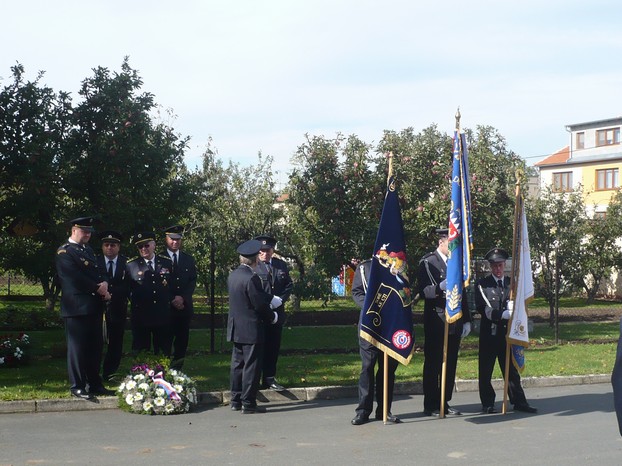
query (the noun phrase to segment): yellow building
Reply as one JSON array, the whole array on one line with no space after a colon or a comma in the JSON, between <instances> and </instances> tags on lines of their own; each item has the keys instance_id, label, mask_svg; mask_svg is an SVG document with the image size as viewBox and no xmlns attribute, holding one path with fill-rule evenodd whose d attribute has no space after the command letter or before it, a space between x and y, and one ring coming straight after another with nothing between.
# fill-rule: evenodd
<instances>
[{"instance_id":1,"label":"yellow building","mask_svg":"<svg viewBox=\"0 0 622 466\"><path fill-rule=\"evenodd\" d=\"M566 129L570 136L570 144L534 165L540 169L540 187L552 186L555 191L560 192L572 191L579 186L583 187L588 214L595 216L605 216L611 196L620 188L620 172L622 168L622 149L620 137L620 130L622 126L622 117L567 125Z\"/></svg>"}]
</instances>

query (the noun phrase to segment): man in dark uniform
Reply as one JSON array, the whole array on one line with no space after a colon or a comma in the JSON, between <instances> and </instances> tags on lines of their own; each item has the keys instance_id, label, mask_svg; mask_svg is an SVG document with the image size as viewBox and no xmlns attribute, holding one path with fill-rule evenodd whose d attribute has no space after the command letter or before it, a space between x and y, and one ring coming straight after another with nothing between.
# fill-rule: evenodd
<instances>
[{"instance_id":1,"label":"man in dark uniform","mask_svg":"<svg viewBox=\"0 0 622 466\"><path fill-rule=\"evenodd\" d=\"M483 413L491 414L496 412L494 405L495 399L495 392L491 381L496 359L504 376L505 370L507 325L513 310L513 302L509 300L510 294L510 278L504 275L504 268L509 255L504 249L494 248L485 255L485 259L490 263L492 274L478 281L476 285L475 295L476 307L481 316L478 365L479 379L479 392ZM520 375L514 365L510 363L509 372L508 392L510 403L514 404L514 410L530 413L536 413L537 409L529 405L521 385Z\"/></svg>"},{"instance_id":2,"label":"man in dark uniform","mask_svg":"<svg viewBox=\"0 0 622 466\"><path fill-rule=\"evenodd\" d=\"M170 321L170 305L173 298L171 286L171 278L172 261L167 257L155 255L156 242L154 232L138 232L131 238L131 242L138 248L140 256L129 261L126 267L126 278L129 284L129 292L132 333L133 337L132 348L133 352L150 351L153 343L153 353L169 356L170 344L168 328Z\"/></svg>"},{"instance_id":3,"label":"man in dark uniform","mask_svg":"<svg viewBox=\"0 0 622 466\"><path fill-rule=\"evenodd\" d=\"M258 407L256 401L263 357L266 324L278 325L279 314L275 311L282 303L281 299L266 292L259 277L255 272L257 265L259 251L262 245L259 240L250 240L237 247L240 265L230 273L228 278L229 310L227 329L227 341L233 342L230 379L231 385L231 409L235 411L241 410L244 415L259 412L265 412L265 408Z\"/></svg>"},{"instance_id":4,"label":"man in dark uniform","mask_svg":"<svg viewBox=\"0 0 622 466\"><path fill-rule=\"evenodd\" d=\"M383 420L383 392L384 356L381 350L359 336L359 348L362 364L358 387L359 400L355 416L351 421L351 425L361 425L368 422L373 409L374 389L376 394L377 408L375 414L377 420ZM368 285L368 280L371 270L371 260L367 260L357 265L352 284L352 297L359 308L363 308ZM395 373L398 363L395 359L388 357L388 409L387 422L399 423L402 421L396 416L392 415L391 410L395 377ZM375 363L378 363L378 369L374 376Z\"/></svg>"},{"instance_id":5,"label":"man in dark uniform","mask_svg":"<svg viewBox=\"0 0 622 466\"><path fill-rule=\"evenodd\" d=\"M104 309L107 343L107 348L103 363L102 374L104 380L108 380L115 375L119 367L122 355L123 339L127 316L128 302L128 284L125 279L125 273L127 258L119 252L122 240L122 236L118 231L108 230L99 233L103 255L97 257L98 265L101 271L105 271L108 284L108 289L111 295L111 300L105 302Z\"/></svg>"},{"instance_id":6,"label":"man in dark uniform","mask_svg":"<svg viewBox=\"0 0 622 466\"><path fill-rule=\"evenodd\" d=\"M281 315L281 325L266 325L266 334L262 372L263 387L278 391L286 390L283 386L277 382L276 377L277 363L280 349L285 311L285 303L290 297L293 287L293 282L290 277L288 267L285 261L273 256L276 246L276 239L268 235L262 235L255 238L263 244L259 253L259 265L257 270L268 294L279 296L284 303L275 310Z\"/></svg>"},{"instance_id":7,"label":"man in dark uniform","mask_svg":"<svg viewBox=\"0 0 622 466\"><path fill-rule=\"evenodd\" d=\"M181 371L188 346L190 324L193 314L193 296L196 286L197 274L195 261L192 256L181 250L184 228L180 225L174 225L165 229L166 251L161 255L170 257L173 265L173 281L172 286L174 298L171 303L170 334L172 349L172 358L171 367Z\"/></svg>"},{"instance_id":8,"label":"man in dark uniform","mask_svg":"<svg viewBox=\"0 0 622 466\"><path fill-rule=\"evenodd\" d=\"M103 386L99 371L101 363L102 345L102 329L103 301L110 299L107 282L97 264L97 260L91 247L87 245L93 231L93 217L80 217L71 220L71 235L66 243L58 248L55 261L56 268L62 291L61 302L61 316L64 318L67 344L67 360L69 380L71 385L70 391L73 396L84 399L92 399L93 395L109 395L114 393Z\"/></svg>"},{"instance_id":9,"label":"man in dark uniform","mask_svg":"<svg viewBox=\"0 0 622 466\"><path fill-rule=\"evenodd\" d=\"M614 404L619 427L620 436L622 433L622 319L620 322L620 337L618 341L616 357L612 374L612 382L614 398Z\"/></svg>"},{"instance_id":10,"label":"man in dark uniform","mask_svg":"<svg viewBox=\"0 0 622 466\"><path fill-rule=\"evenodd\" d=\"M436 416L440 415L441 391L441 381L443 356L446 298L446 284L448 252L448 229L437 229L438 241L438 246L436 250L427 254L420 260L418 275L419 294L424 300L424 365L423 372L424 414L428 416ZM446 367L445 402L444 413L454 415L461 415L460 411L450 407L448 403L451 399L454 386L458 355L461 339L467 336L471 329L471 319L466 294L463 290L462 299L462 317L457 321L449 325Z\"/></svg>"}]
</instances>

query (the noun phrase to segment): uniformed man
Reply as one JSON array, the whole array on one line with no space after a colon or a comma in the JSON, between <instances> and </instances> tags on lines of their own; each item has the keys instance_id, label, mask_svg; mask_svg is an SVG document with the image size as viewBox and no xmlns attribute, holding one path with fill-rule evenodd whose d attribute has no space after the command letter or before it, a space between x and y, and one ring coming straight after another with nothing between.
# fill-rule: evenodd
<instances>
[{"instance_id":1,"label":"uniformed man","mask_svg":"<svg viewBox=\"0 0 622 466\"><path fill-rule=\"evenodd\" d=\"M174 298L171 303L170 332L172 351L172 358L171 367L179 370L182 368L188 345L190 324L193 314L193 295L196 287L197 273L195 261L192 256L181 250L184 228L180 225L174 225L165 229L166 250L163 255L170 257L173 265L173 281L172 286Z\"/></svg>"},{"instance_id":2,"label":"uniformed man","mask_svg":"<svg viewBox=\"0 0 622 466\"><path fill-rule=\"evenodd\" d=\"M102 329L103 301L111 299L107 282L102 271L98 266L94 252L88 244L93 231L93 217L79 217L70 221L71 234L68 240L58 248L55 261L62 292L60 307L65 326L67 346L67 363L71 395L83 399L92 399L94 395L110 395L114 393L103 386L99 371L101 363L102 345Z\"/></svg>"},{"instance_id":3,"label":"uniformed man","mask_svg":"<svg viewBox=\"0 0 622 466\"><path fill-rule=\"evenodd\" d=\"M280 325L266 325L266 335L262 373L262 387L278 391L282 391L286 389L276 381L277 364L280 350L285 312L285 303L290 297L293 288L293 284L286 262L274 256L277 240L271 236L265 234L254 238L262 243L259 255L259 265L257 270L268 294L279 296L284 303L275 310L281 315Z\"/></svg>"},{"instance_id":4,"label":"uniformed man","mask_svg":"<svg viewBox=\"0 0 622 466\"><path fill-rule=\"evenodd\" d=\"M227 329L227 341L233 342L230 379L231 385L231 409L246 414L265 412L265 408L257 406L256 397L258 393L265 338L265 324L279 325L279 315L275 310L283 304L281 299L266 292L259 276L254 272L257 266L258 256L262 243L257 240L250 240L237 247L240 265L230 273L228 279L229 309Z\"/></svg>"},{"instance_id":5,"label":"uniformed man","mask_svg":"<svg viewBox=\"0 0 622 466\"><path fill-rule=\"evenodd\" d=\"M491 274L476 283L475 297L477 310L481 316L478 365L479 377L479 393L483 413L491 414L496 412L495 405L495 392L491 380L496 359L502 372L505 376L506 342L507 326L513 310L513 302L509 300L510 294L510 278L504 275L505 264L509 256L505 250L500 248L494 248L485 255L485 259L489 262L491 269ZM530 413L536 413L537 409L528 404L521 383L520 375L514 365L510 363L509 372L508 393L510 401L514 406L514 410Z\"/></svg>"},{"instance_id":6,"label":"uniformed man","mask_svg":"<svg viewBox=\"0 0 622 466\"><path fill-rule=\"evenodd\" d=\"M362 364L358 386L359 402L355 411L356 415L351 421L351 425L361 425L367 423L373 410L374 390L376 395L377 407L375 414L377 420L383 420L383 401L384 385L383 381L384 365L384 355L379 349L359 336L359 350ZM352 297L359 308L363 309L371 270L371 260L366 260L357 265L352 284ZM402 421L396 416L392 415L391 410L395 377L398 362L389 356L388 379L388 409L387 422L399 423ZM374 375L376 364L379 365Z\"/></svg>"},{"instance_id":7,"label":"uniformed man","mask_svg":"<svg viewBox=\"0 0 622 466\"><path fill-rule=\"evenodd\" d=\"M620 322L620 337L618 341L616 357L612 374L612 382L614 398L614 405L618 422L620 435L622 435L622 319Z\"/></svg>"},{"instance_id":8,"label":"uniformed man","mask_svg":"<svg viewBox=\"0 0 622 466\"><path fill-rule=\"evenodd\" d=\"M152 347L155 354L169 355L170 343L168 328L170 320L170 307L173 297L171 285L172 263L169 258L155 254L156 242L154 233L150 231L141 231L132 236L131 241L138 249L139 256L127 262L126 269L126 278L129 284L129 292L132 334L133 338L132 347L133 352L150 351Z\"/></svg>"},{"instance_id":9,"label":"uniformed man","mask_svg":"<svg viewBox=\"0 0 622 466\"><path fill-rule=\"evenodd\" d=\"M98 256L98 265L105 273L108 284L108 289L111 295L111 299L105 303L105 322L107 346L102 369L103 380L110 380L117 372L122 357L124 332L127 318L128 300L128 284L125 278L125 273L127 261L127 257L120 253L121 243L123 239L121 234L114 230L107 230L100 233L102 255Z\"/></svg>"},{"instance_id":10,"label":"uniformed man","mask_svg":"<svg viewBox=\"0 0 622 466\"><path fill-rule=\"evenodd\" d=\"M444 340L446 297L446 284L448 252L448 229L437 229L438 245L436 250L427 254L420 260L418 275L419 292L424 301L424 365L423 372L424 414L428 416L436 416L440 414L441 390L441 382ZM461 340L469 334L471 329L471 320L466 293L462 294L462 317L457 321L449 325L446 365L445 405L444 414L461 415L460 411L449 406L454 386L458 354Z\"/></svg>"}]
</instances>

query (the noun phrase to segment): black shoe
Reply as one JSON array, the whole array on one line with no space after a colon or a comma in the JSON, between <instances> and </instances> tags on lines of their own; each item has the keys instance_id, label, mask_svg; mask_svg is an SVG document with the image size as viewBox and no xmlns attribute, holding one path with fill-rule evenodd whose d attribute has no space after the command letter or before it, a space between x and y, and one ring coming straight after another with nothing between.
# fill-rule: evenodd
<instances>
[{"instance_id":1,"label":"black shoe","mask_svg":"<svg viewBox=\"0 0 622 466\"><path fill-rule=\"evenodd\" d=\"M445 409L445 414L452 415L456 415L458 416L463 414L458 410L449 406L448 405Z\"/></svg>"},{"instance_id":2,"label":"black shoe","mask_svg":"<svg viewBox=\"0 0 622 466\"><path fill-rule=\"evenodd\" d=\"M366 423L369 422L369 418L367 415L361 414L357 414L351 421L352 426L353 425L361 425Z\"/></svg>"},{"instance_id":3,"label":"black shoe","mask_svg":"<svg viewBox=\"0 0 622 466\"><path fill-rule=\"evenodd\" d=\"M110 390L102 386L94 389L89 388L89 394L93 395L108 396L113 396L117 394L114 390Z\"/></svg>"},{"instance_id":4,"label":"black shoe","mask_svg":"<svg viewBox=\"0 0 622 466\"><path fill-rule=\"evenodd\" d=\"M494 406L483 406L482 411L480 411L484 414L493 414L497 412Z\"/></svg>"},{"instance_id":5,"label":"black shoe","mask_svg":"<svg viewBox=\"0 0 622 466\"><path fill-rule=\"evenodd\" d=\"M87 400L92 400L93 398L92 394L91 394L85 391L87 390L81 389L71 389L70 391L72 396L82 399Z\"/></svg>"},{"instance_id":6,"label":"black shoe","mask_svg":"<svg viewBox=\"0 0 622 466\"><path fill-rule=\"evenodd\" d=\"M234 411L239 411L243 408L242 407L241 403L237 403L233 402L232 404L231 402L231 410Z\"/></svg>"},{"instance_id":7,"label":"black shoe","mask_svg":"<svg viewBox=\"0 0 622 466\"><path fill-rule=\"evenodd\" d=\"M426 416L430 416L439 417L440 415L440 410L436 409L438 410L424 410L424 415Z\"/></svg>"},{"instance_id":8,"label":"black shoe","mask_svg":"<svg viewBox=\"0 0 622 466\"><path fill-rule=\"evenodd\" d=\"M278 383L275 378L271 377L265 380L262 386L263 389L268 389L279 392L284 390L285 392L286 388Z\"/></svg>"},{"instance_id":9,"label":"black shoe","mask_svg":"<svg viewBox=\"0 0 622 466\"><path fill-rule=\"evenodd\" d=\"M526 403L524 404L515 404L514 407L514 411L519 411L533 414L537 413L537 408L533 407Z\"/></svg>"},{"instance_id":10,"label":"black shoe","mask_svg":"<svg viewBox=\"0 0 622 466\"><path fill-rule=\"evenodd\" d=\"M241 411L242 415L243 414L267 413L266 408L257 406L242 406Z\"/></svg>"},{"instance_id":11,"label":"black shoe","mask_svg":"<svg viewBox=\"0 0 622 466\"><path fill-rule=\"evenodd\" d=\"M387 416L387 422L396 423L402 423L401 419L396 416L392 415L392 413L388 411ZM383 420L383 413L379 413L377 412L375 416L376 421L377 420Z\"/></svg>"}]
</instances>

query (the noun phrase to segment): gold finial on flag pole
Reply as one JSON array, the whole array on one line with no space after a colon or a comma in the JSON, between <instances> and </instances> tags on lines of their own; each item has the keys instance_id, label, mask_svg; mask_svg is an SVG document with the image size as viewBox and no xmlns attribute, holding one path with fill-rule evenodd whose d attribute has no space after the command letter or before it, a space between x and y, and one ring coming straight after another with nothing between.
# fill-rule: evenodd
<instances>
[{"instance_id":1,"label":"gold finial on flag pole","mask_svg":"<svg viewBox=\"0 0 622 466\"><path fill-rule=\"evenodd\" d=\"M393 153L392 151L388 153L389 164L388 171L387 184L390 179L392 175L392 169L393 171L392 165L393 157Z\"/></svg>"},{"instance_id":2,"label":"gold finial on flag pole","mask_svg":"<svg viewBox=\"0 0 622 466\"><path fill-rule=\"evenodd\" d=\"M456 129L460 130L460 122L461 116L459 106L455 115L456 123Z\"/></svg>"}]
</instances>

